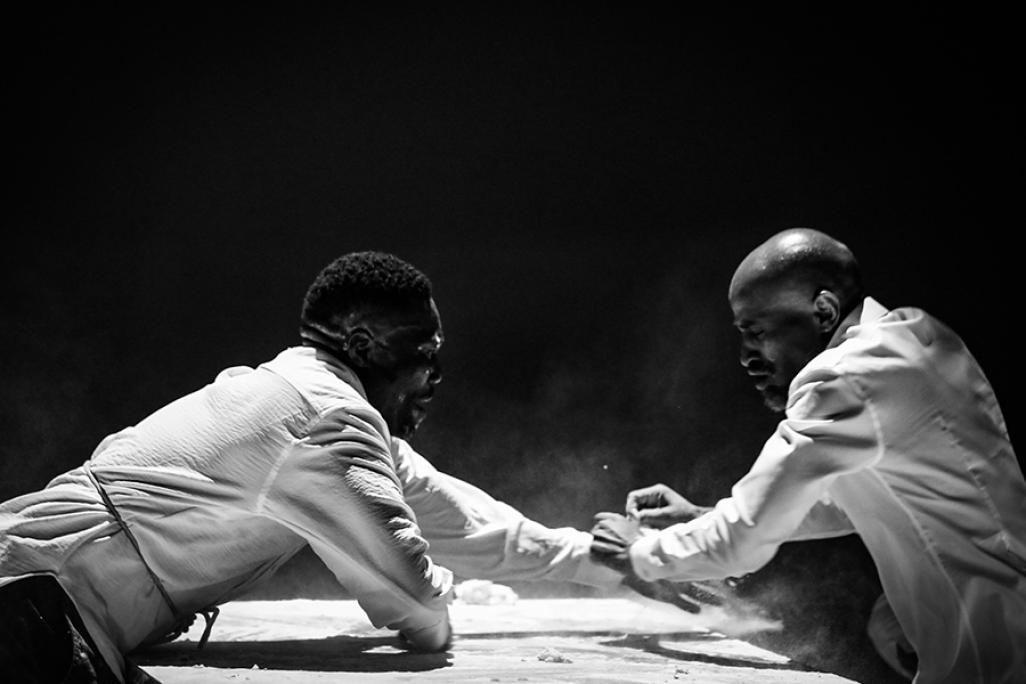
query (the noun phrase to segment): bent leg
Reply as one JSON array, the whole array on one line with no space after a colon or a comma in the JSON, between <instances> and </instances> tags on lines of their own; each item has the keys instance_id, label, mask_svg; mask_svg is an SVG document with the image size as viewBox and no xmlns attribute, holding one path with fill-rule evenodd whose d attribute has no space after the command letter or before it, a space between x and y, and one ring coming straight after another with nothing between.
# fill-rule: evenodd
<instances>
[{"instance_id":1,"label":"bent leg","mask_svg":"<svg viewBox=\"0 0 1026 684\"><path fill-rule=\"evenodd\" d=\"M893 611L885 596L881 595L874 604L867 626L867 633L872 643L879 654L888 665L897 672L910 680L914 677L917 669L917 659L916 654L901 628Z\"/></svg>"}]
</instances>

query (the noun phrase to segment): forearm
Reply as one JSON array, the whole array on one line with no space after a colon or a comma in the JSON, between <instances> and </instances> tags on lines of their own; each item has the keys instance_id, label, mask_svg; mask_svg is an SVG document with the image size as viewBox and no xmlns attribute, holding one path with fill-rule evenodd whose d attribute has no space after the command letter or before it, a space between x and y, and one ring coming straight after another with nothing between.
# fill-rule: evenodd
<instances>
[{"instance_id":1,"label":"forearm","mask_svg":"<svg viewBox=\"0 0 1026 684\"><path fill-rule=\"evenodd\" d=\"M566 581L600 587L612 587L620 581L620 575L593 561L590 556L591 534L568 527L549 528L527 518L517 510L467 482L440 472L403 442L398 442L400 457L397 464L407 501L414 511L423 534L429 543L431 557L462 577L508 581L527 580Z\"/></svg>"},{"instance_id":2,"label":"forearm","mask_svg":"<svg viewBox=\"0 0 1026 684\"><path fill-rule=\"evenodd\" d=\"M433 562L427 553L428 545L417 525L412 511L403 499L401 486L383 437L369 429L371 422L350 420L348 414L338 413L325 418L305 440L297 440L283 457L279 468L271 475L262 504L263 512L302 536L347 589L361 603L374 625L414 631L431 627L446 618L446 603L452 582L451 572Z\"/></svg>"},{"instance_id":3,"label":"forearm","mask_svg":"<svg viewBox=\"0 0 1026 684\"><path fill-rule=\"evenodd\" d=\"M573 528L549 528L518 514L499 517L475 530L467 530L465 536L434 537L427 531L433 558L463 577L507 581L563 581L604 588L615 586L622 579L621 575L594 561L590 554L592 538L590 534Z\"/></svg>"},{"instance_id":4,"label":"forearm","mask_svg":"<svg viewBox=\"0 0 1026 684\"><path fill-rule=\"evenodd\" d=\"M800 461L807 455L795 453L802 448L811 448L811 442L804 443L793 434L784 440L779 434L770 439L752 470L733 487L731 496L720 501L712 510L689 522L675 525L644 537L631 547L632 566L637 574L646 580L665 579L688 581L739 576L759 569L772 558L782 543L796 539L806 520L804 532L810 538L830 535L827 530L840 523L840 517L830 515L824 506L810 519L809 514L837 474L827 470L810 470Z\"/></svg>"},{"instance_id":5,"label":"forearm","mask_svg":"<svg viewBox=\"0 0 1026 684\"><path fill-rule=\"evenodd\" d=\"M671 578L684 581L738 576L758 569L772 558L780 544L803 535L829 536L847 528L839 511L828 511L824 506L809 519L808 512L821 501L836 477L865 468L878 457L883 438L872 410L852 383L834 365L806 373L793 391L786 418L779 423L776 432L767 441L750 471L732 487L731 497L721 500L713 510L690 522L675 525L636 543L631 549L632 566L643 579Z\"/></svg>"},{"instance_id":6,"label":"forearm","mask_svg":"<svg viewBox=\"0 0 1026 684\"><path fill-rule=\"evenodd\" d=\"M782 540L780 535L768 535L745 523L734 500L729 498L723 500L709 512L692 521L671 526L660 531L648 533L630 547L631 564L635 573L647 582L665 578L676 581L694 581L739 576L758 569L772 558Z\"/></svg>"},{"instance_id":7,"label":"forearm","mask_svg":"<svg viewBox=\"0 0 1026 684\"><path fill-rule=\"evenodd\" d=\"M412 585L401 574L396 575L394 567L369 563L335 547L312 539L310 545L320 558L357 601L374 627L391 629L410 634L419 633L426 639L448 629L448 604L452 597L451 575L447 569L433 564L433 575L426 594L420 581ZM423 649L428 647L415 644Z\"/></svg>"}]
</instances>

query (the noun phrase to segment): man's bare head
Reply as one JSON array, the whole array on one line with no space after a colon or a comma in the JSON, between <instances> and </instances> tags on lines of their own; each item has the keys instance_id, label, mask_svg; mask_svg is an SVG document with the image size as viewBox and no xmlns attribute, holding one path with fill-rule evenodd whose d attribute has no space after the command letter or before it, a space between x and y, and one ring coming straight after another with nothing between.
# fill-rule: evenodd
<instances>
[{"instance_id":1,"label":"man's bare head","mask_svg":"<svg viewBox=\"0 0 1026 684\"><path fill-rule=\"evenodd\" d=\"M803 228L794 228L777 233L748 254L737 268L731 281L728 296L734 315L735 325L741 334L741 361L771 410L782 411L786 406L788 388L795 375L815 356L823 350L842 321L862 300L864 293L859 267L853 254L843 243L819 231Z\"/></svg>"},{"instance_id":2,"label":"man's bare head","mask_svg":"<svg viewBox=\"0 0 1026 684\"><path fill-rule=\"evenodd\" d=\"M736 269L730 285L729 296L731 300L752 288L780 290L790 288L804 291L813 296L821 290L829 290L837 296L845 315L861 300L863 293L860 271L856 259L846 245L822 232L806 228L793 228L777 233L750 252Z\"/></svg>"}]
</instances>

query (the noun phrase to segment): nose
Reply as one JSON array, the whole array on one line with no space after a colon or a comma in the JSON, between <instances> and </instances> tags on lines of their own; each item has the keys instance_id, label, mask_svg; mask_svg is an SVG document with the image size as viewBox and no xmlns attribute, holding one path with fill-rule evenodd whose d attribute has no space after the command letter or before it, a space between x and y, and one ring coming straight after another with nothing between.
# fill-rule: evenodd
<instances>
[{"instance_id":1,"label":"nose","mask_svg":"<svg viewBox=\"0 0 1026 684\"><path fill-rule=\"evenodd\" d=\"M739 351L739 362L746 370L754 362L758 362L759 358L758 351L752 346L743 342L742 341Z\"/></svg>"}]
</instances>

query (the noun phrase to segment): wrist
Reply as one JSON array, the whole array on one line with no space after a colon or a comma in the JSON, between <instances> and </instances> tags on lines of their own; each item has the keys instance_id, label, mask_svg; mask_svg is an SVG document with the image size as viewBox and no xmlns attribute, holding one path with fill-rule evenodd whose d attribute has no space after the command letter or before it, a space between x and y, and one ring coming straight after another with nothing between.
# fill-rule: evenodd
<instances>
[{"instance_id":1,"label":"wrist","mask_svg":"<svg viewBox=\"0 0 1026 684\"><path fill-rule=\"evenodd\" d=\"M658 543L660 534L656 533L643 536L633 543L627 550L627 558L629 571L645 581L653 581L661 577L658 571L662 564L654 552Z\"/></svg>"}]
</instances>

